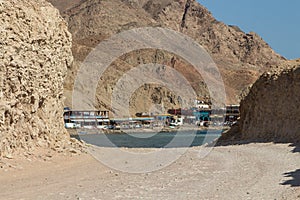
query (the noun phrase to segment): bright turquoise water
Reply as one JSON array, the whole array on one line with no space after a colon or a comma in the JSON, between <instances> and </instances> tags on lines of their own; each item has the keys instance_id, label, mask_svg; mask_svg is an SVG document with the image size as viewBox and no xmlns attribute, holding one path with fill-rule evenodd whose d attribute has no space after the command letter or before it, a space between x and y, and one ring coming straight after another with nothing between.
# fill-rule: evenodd
<instances>
[{"instance_id":1,"label":"bright turquoise water","mask_svg":"<svg viewBox=\"0 0 300 200\"><path fill-rule=\"evenodd\" d=\"M130 133L130 135L126 134L79 134L80 139L84 141L89 144L95 145L101 147L117 147L140 148L174 148L185 147L200 146L206 143L212 142L214 140L220 137L222 130L214 130L209 132L203 131L194 131L162 132L152 136L149 133ZM150 136L147 138L147 134Z\"/></svg>"}]
</instances>

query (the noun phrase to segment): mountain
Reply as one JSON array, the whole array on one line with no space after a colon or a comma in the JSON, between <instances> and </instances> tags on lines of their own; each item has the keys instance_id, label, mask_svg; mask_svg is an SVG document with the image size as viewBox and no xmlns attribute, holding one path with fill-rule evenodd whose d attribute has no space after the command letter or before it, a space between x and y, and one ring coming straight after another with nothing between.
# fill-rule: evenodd
<instances>
[{"instance_id":1,"label":"mountain","mask_svg":"<svg viewBox=\"0 0 300 200\"><path fill-rule=\"evenodd\" d=\"M67 97L66 104L71 106L71 93L78 68L82 62L93 48L102 41L118 33L138 27L162 27L171 29L182 33L192 38L206 49L217 65L221 73L225 85L227 98L226 103L236 104L240 102L240 96L261 74L272 66L281 66L287 60L275 52L271 48L260 36L253 32L245 33L236 26L228 25L216 20L210 12L204 7L194 0L84 0L80 1L58 0L48 0L59 9L62 15L68 23L69 29L73 37L73 47L72 49L75 60L73 64L68 70L68 74L65 83L65 93ZM114 86L122 75L126 72L139 64L149 62L172 66L188 79L199 97L202 98L209 96L207 89L200 74L195 73L189 63L180 57L161 50L141 50L136 52L132 52L121 57L112 64L105 76L105 80L101 80L97 92L97 98L98 102L96 107L110 109L111 95ZM157 86L142 87L132 96L131 107L133 111L145 111L149 110L149 104L157 104L164 102L164 107L178 107L179 103L176 100L176 95L164 95L160 100L151 97L169 93L165 88L158 88L156 91ZM145 103L145 99L151 98L149 102ZM146 91L145 88L153 88ZM174 65L174 59L177 61Z\"/></svg>"}]
</instances>

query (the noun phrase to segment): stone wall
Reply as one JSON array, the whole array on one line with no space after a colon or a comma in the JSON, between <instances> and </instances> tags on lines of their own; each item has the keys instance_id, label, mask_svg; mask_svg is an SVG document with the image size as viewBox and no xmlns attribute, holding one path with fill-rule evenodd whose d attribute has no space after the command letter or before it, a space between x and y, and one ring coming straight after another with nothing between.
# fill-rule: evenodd
<instances>
[{"instance_id":1,"label":"stone wall","mask_svg":"<svg viewBox=\"0 0 300 200\"><path fill-rule=\"evenodd\" d=\"M42 0L5 0L0 3L0 98L0 156L5 156L10 155L17 150L27 151L39 146L53 148L63 148L67 143L69 136L65 130L62 116L63 112L63 81L67 71L67 67L71 65L73 59L71 51L71 36L67 29L67 25L64 20L60 17L59 12L48 3Z\"/></svg>"}]
</instances>

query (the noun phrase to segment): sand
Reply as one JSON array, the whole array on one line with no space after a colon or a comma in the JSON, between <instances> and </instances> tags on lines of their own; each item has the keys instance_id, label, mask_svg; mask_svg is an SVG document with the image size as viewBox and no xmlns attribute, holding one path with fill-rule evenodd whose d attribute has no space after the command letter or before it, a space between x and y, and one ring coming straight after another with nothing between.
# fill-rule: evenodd
<instances>
[{"instance_id":1,"label":"sand","mask_svg":"<svg viewBox=\"0 0 300 200\"><path fill-rule=\"evenodd\" d=\"M292 152L296 148L285 144L260 143L262 144L252 144L216 147L204 158L200 159L198 155L200 150L207 147L192 147L183 156L167 167L157 171L141 174L131 174L113 170L99 162L89 154L71 154L65 155L49 152L47 157L39 157L37 153L25 159L19 158L2 160L2 168L0 172L0 199L79 199L83 200L102 199L212 199L228 199L232 200L249 199L300 199L300 186L299 173L300 165L299 152ZM143 151L143 149L130 149L137 152ZM292 177L288 175L292 172Z\"/></svg>"}]
</instances>

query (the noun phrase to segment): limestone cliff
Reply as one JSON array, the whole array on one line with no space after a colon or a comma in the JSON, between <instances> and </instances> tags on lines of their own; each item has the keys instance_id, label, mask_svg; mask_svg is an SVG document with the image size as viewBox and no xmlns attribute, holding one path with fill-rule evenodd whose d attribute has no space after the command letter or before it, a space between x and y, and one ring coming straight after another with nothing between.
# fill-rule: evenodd
<instances>
[{"instance_id":1,"label":"limestone cliff","mask_svg":"<svg viewBox=\"0 0 300 200\"><path fill-rule=\"evenodd\" d=\"M241 101L241 117L236 126L221 138L225 140L231 139L236 140L244 140L276 142L289 142L293 143L300 142L300 115L299 117L300 109L299 105L300 95L300 65L298 64L286 69L275 69L269 72L264 73L255 83L250 90L249 94Z\"/></svg>"},{"instance_id":2,"label":"limestone cliff","mask_svg":"<svg viewBox=\"0 0 300 200\"><path fill-rule=\"evenodd\" d=\"M67 29L67 25L64 20L60 17L58 10L54 8L51 4L42 0L12 0L8 1L1 1L0 6L0 17L1 21L0 32L0 139L0 156L6 156L11 154L18 149L29 150L38 146L53 148L59 147L63 148L67 143L69 137L65 130L62 116L63 110L63 81L67 71L67 67L71 65L73 59L71 49L71 35Z\"/></svg>"}]
</instances>

